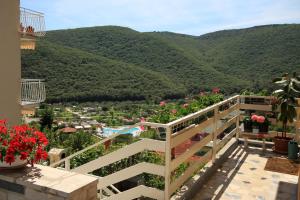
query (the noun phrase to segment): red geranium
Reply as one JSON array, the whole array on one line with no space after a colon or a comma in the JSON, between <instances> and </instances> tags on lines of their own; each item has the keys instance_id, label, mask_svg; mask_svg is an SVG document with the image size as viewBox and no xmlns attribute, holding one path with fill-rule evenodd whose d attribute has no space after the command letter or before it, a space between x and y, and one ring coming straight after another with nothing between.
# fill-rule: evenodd
<instances>
[{"instance_id":1,"label":"red geranium","mask_svg":"<svg viewBox=\"0 0 300 200\"><path fill-rule=\"evenodd\" d=\"M5 120L0 120L0 160L1 162L5 161L6 163L10 164L14 162L17 155L22 160L27 160L31 164L39 162L42 160L46 160L48 156L47 152L44 150L48 143L46 136L41 132L30 127L26 125L15 126L11 128L7 128Z\"/></svg>"},{"instance_id":2,"label":"red geranium","mask_svg":"<svg viewBox=\"0 0 300 200\"><path fill-rule=\"evenodd\" d=\"M220 88L213 88L212 91L212 93L216 94L220 93Z\"/></svg>"},{"instance_id":3,"label":"red geranium","mask_svg":"<svg viewBox=\"0 0 300 200\"><path fill-rule=\"evenodd\" d=\"M166 105L166 102L165 101L161 101L159 105L162 107Z\"/></svg>"}]
</instances>

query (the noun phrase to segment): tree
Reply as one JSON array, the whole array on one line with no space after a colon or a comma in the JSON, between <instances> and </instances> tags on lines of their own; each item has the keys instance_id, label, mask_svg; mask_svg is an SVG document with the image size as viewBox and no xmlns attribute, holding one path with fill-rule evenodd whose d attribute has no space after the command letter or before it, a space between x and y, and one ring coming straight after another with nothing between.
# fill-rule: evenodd
<instances>
[{"instance_id":1,"label":"tree","mask_svg":"<svg viewBox=\"0 0 300 200\"><path fill-rule=\"evenodd\" d=\"M74 168L82 165L98 158L104 154L104 146L102 145L100 145L96 147L76 156L72 159L71 160L71 168Z\"/></svg>"},{"instance_id":2,"label":"tree","mask_svg":"<svg viewBox=\"0 0 300 200\"><path fill-rule=\"evenodd\" d=\"M278 105L280 109L280 112L277 119L283 123L282 132L282 138L286 138L287 126L288 122L292 123L297 114L295 109L296 103L296 98L300 96L300 76L298 76L295 72L291 78L288 73L284 74L281 78L276 78L272 81L281 88L277 90L272 93L277 96L277 101L274 105L273 109L277 109Z\"/></svg>"},{"instance_id":3,"label":"tree","mask_svg":"<svg viewBox=\"0 0 300 200\"><path fill-rule=\"evenodd\" d=\"M42 132L45 128L51 129L52 127L53 122L54 118L54 116L53 109L49 107L44 107L46 108L42 111L41 115L40 124L40 128Z\"/></svg>"},{"instance_id":4,"label":"tree","mask_svg":"<svg viewBox=\"0 0 300 200\"><path fill-rule=\"evenodd\" d=\"M79 151L92 144L93 144L93 139L91 134L88 134L82 131L79 131L69 136L65 143L66 145L67 146L71 148L73 152Z\"/></svg>"}]
</instances>

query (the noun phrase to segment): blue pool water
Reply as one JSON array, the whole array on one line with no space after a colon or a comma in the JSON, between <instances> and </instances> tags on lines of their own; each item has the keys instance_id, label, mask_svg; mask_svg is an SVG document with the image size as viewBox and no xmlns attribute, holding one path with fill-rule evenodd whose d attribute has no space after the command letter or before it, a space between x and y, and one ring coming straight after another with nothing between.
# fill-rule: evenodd
<instances>
[{"instance_id":1,"label":"blue pool water","mask_svg":"<svg viewBox=\"0 0 300 200\"><path fill-rule=\"evenodd\" d=\"M103 128L103 133L104 135L108 135L116 133L125 134L132 134L132 135L136 132L140 130L139 128L136 127L129 129L128 130L124 132L120 132L126 128L121 129L107 128Z\"/></svg>"}]
</instances>

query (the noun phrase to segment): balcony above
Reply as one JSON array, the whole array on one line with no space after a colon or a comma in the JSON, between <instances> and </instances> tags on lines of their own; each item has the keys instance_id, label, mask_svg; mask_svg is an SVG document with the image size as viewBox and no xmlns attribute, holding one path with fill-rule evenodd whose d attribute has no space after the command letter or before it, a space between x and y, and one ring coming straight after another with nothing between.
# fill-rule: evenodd
<instances>
[{"instance_id":1,"label":"balcony above","mask_svg":"<svg viewBox=\"0 0 300 200\"><path fill-rule=\"evenodd\" d=\"M20 24L19 31L21 35L21 49L35 49L35 40L37 37L41 37L45 36L46 32L45 31L45 25L44 14L42 13L27 9L21 7L20 10Z\"/></svg>"},{"instance_id":2,"label":"balcony above","mask_svg":"<svg viewBox=\"0 0 300 200\"><path fill-rule=\"evenodd\" d=\"M21 82L21 104L22 106L26 106L35 105L45 101L46 97L46 92L44 80L38 79L22 79Z\"/></svg>"}]
</instances>

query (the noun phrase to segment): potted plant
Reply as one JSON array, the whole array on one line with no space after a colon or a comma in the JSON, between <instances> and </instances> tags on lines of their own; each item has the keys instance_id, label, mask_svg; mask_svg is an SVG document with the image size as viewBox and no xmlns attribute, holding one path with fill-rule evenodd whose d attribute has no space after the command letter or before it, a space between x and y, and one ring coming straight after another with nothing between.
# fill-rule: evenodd
<instances>
[{"instance_id":1,"label":"potted plant","mask_svg":"<svg viewBox=\"0 0 300 200\"><path fill-rule=\"evenodd\" d=\"M254 114L251 116L252 126L252 131L254 134L258 134L259 132L259 118L260 116Z\"/></svg>"},{"instance_id":2,"label":"potted plant","mask_svg":"<svg viewBox=\"0 0 300 200\"><path fill-rule=\"evenodd\" d=\"M251 120L252 120L253 128L253 133L268 133L269 121L266 117L258 115L252 115Z\"/></svg>"},{"instance_id":3,"label":"potted plant","mask_svg":"<svg viewBox=\"0 0 300 200\"><path fill-rule=\"evenodd\" d=\"M261 119L260 117L259 128L259 132L262 133L268 133L269 129L270 122L267 117L261 116L260 115Z\"/></svg>"},{"instance_id":4,"label":"potted plant","mask_svg":"<svg viewBox=\"0 0 300 200\"><path fill-rule=\"evenodd\" d=\"M244 131L247 132L252 132L252 121L250 117L248 116L246 116L243 120L244 127Z\"/></svg>"},{"instance_id":5,"label":"potted plant","mask_svg":"<svg viewBox=\"0 0 300 200\"><path fill-rule=\"evenodd\" d=\"M0 120L0 169L17 168L23 167L28 163L32 165L42 160L46 160L48 156L46 151L44 150L48 143L47 139L43 133L39 131L29 127L28 125L15 126L9 129L5 120Z\"/></svg>"},{"instance_id":6,"label":"potted plant","mask_svg":"<svg viewBox=\"0 0 300 200\"><path fill-rule=\"evenodd\" d=\"M287 154L288 150L288 143L292 138L286 136L288 126L288 122L292 123L297 114L296 115L296 111L295 106L297 105L296 98L300 96L300 78L295 72L292 77L288 74L284 74L282 77L274 79L273 81L280 89L277 90L272 93L277 97L277 101L273 105L273 110L277 110L278 107L279 109L278 120L283 123L282 124L282 131L281 136L277 135L274 139L274 144L275 144L274 148L276 152Z\"/></svg>"}]
</instances>

